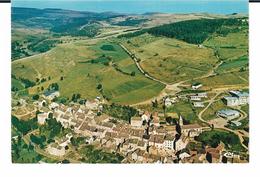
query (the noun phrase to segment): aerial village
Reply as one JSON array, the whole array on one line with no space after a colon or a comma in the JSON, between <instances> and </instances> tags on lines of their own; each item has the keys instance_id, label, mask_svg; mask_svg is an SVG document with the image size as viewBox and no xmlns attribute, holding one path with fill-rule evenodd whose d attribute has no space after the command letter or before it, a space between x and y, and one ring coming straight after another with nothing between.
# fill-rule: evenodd
<instances>
[{"instance_id":1,"label":"aerial village","mask_svg":"<svg viewBox=\"0 0 260 177\"><path fill-rule=\"evenodd\" d=\"M72 132L63 137L59 137L48 144L44 151L53 156L61 157L66 155L71 142L71 138L75 136L83 136L86 144L93 145L106 151L112 153L118 153L124 157L122 163L230 163L237 162L242 163L248 160L244 155L237 152L233 152L225 148L225 144L221 141L216 147L204 146L195 139L203 132L218 126L217 121L187 124L184 120L185 117L179 113L172 113L172 117L176 120L174 124L162 123L165 118L163 112L151 111L138 109L138 114L134 116L128 121L119 120L103 112L104 101L101 97L97 97L93 100L85 100L84 104L74 103L67 105L53 101L60 96L59 91L49 91L41 95L39 99L31 103L27 100L21 99L17 101L17 105L12 108L12 114L21 119L36 116L39 125L44 125L48 119L53 118L60 122L63 127L72 130ZM236 106L249 104L249 93L235 90L229 90L226 95L221 98L228 108L217 110L214 115L219 119L222 119L236 126L241 126L239 120L242 116L240 111L236 109ZM205 102L209 96L207 92L199 92L188 94L180 94L172 96L166 96L161 100L165 107L170 107L180 100L184 99L188 99L194 107L194 109L205 109L207 102ZM196 90L203 86L201 84L191 85L191 89Z\"/></svg>"}]
</instances>

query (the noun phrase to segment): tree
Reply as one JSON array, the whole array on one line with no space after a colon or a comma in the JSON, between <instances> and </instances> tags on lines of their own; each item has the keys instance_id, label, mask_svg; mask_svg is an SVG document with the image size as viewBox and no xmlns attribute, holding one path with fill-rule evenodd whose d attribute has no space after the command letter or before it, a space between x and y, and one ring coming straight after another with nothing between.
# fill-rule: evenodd
<instances>
[{"instance_id":1,"label":"tree","mask_svg":"<svg viewBox=\"0 0 260 177\"><path fill-rule=\"evenodd\" d=\"M212 155L211 154L207 152L206 154L206 158L209 163L212 163Z\"/></svg>"},{"instance_id":2,"label":"tree","mask_svg":"<svg viewBox=\"0 0 260 177\"><path fill-rule=\"evenodd\" d=\"M131 73L131 76L135 76L135 72L133 70Z\"/></svg>"},{"instance_id":3,"label":"tree","mask_svg":"<svg viewBox=\"0 0 260 177\"><path fill-rule=\"evenodd\" d=\"M164 117L166 113L166 107L164 103L162 107L163 109L164 113Z\"/></svg>"},{"instance_id":4,"label":"tree","mask_svg":"<svg viewBox=\"0 0 260 177\"><path fill-rule=\"evenodd\" d=\"M38 100L39 99L39 95L37 94L36 94L32 96L33 101L34 100Z\"/></svg>"},{"instance_id":5,"label":"tree","mask_svg":"<svg viewBox=\"0 0 260 177\"><path fill-rule=\"evenodd\" d=\"M228 157L224 156L222 158L222 163L227 163L227 158Z\"/></svg>"},{"instance_id":6,"label":"tree","mask_svg":"<svg viewBox=\"0 0 260 177\"><path fill-rule=\"evenodd\" d=\"M103 84L98 84L97 87L98 90L101 90L103 86L101 85Z\"/></svg>"},{"instance_id":7,"label":"tree","mask_svg":"<svg viewBox=\"0 0 260 177\"><path fill-rule=\"evenodd\" d=\"M53 90L58 91L59 90L59 86L58 83L54 83L50 84L48 88L50 89L48 90Z\"/></svg>"},{"instance_id":8,"label":"tree","mask_svg":"<svg viewBox=\"0 0 260 177\"><path fill-rule=\"evenodd\" d=\"M152 106L153 108L157 108L158 106L158 102L156 98L153 102L152 100Z\"/></svg>"},{"instance_id":9,"label":"tree","mask_svg":"<svg viewBox=\"0 0 260 177\"><path fill-rule=\"evenodd\" d=\"M177 125L177 123L176 119L175 119L171 117L166 117L166 122L171 125Z\"/></svg>"}]
</instances>

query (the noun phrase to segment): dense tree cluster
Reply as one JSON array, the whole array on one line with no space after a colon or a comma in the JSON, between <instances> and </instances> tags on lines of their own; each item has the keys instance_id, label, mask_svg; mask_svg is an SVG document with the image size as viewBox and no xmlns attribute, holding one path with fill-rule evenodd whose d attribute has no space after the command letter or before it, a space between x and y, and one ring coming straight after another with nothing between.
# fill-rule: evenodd
<instances>
[{"instance_id":1,"label":"dense tree cluster","mask_svg":"<svg viewBox=\"0 0 260 177\"><path fill-rule=\"evenodd\" d=\"M94 146L90 145L84 147L80 150L81 154L84 154L84 156L81 160L84 162L89 163L119 163L124 159L120 154L116 153L111 153L105 152L99 149L95 149Z\"/></svg>"},{"instance_id":2,"label":"dense tree cluster","mask_svg":"<svg viewBox=\"0 0 260 177\"><path fill-rule=\"evenodd\" d=\"M37 118L34 118L26 121L24 120L19 120L17 117L13 116L12 117L11 122L12 120L12 125L20 132L24 135L33 130L37 129L38 127Z\"/></svg>"},{"instance_id":3,"label":"dense tree cluster","mask_svg":"<svg viewBox=\"0 0 260 177\"><path fill-rule=\"evenodd\" d=\"M240 151L243 150L243 147L242 147L239 139L238 136L233 133L229 132L213 130L211 131L206 131L202 133L197 137L195 137L195 140L201 142L204 146L208 145L215 148L216 147L218 146L220 142L223 142L226 146L226 147L236 151Z\"/></svg>"},{"instance_id":4,"label":"dense tree cluster","mask_svg":"<svg viewBox=\"0 0 260 177\"><path fill-rule=\"evenodd\" d=\"M12 140L12 162L19 163L36 163L40 161L43 158L42 155L39 154L35 152L34 147L32 144L27 145L20 135L18 135L16 139L14 137Z\"/></svg>"},{"instance_id":5,"label":"dense tree cluster","mask_svg":"<svg viewBox=\"0 0 260 177\"><path fill-rule=\"evenodd\" d=\"M45 135L46 139L44 140L48 139L47 140L55 138L57 136L61 135L64 129L63 128L60 122L59 122L54 118L51 118L47 119L45 124L44 125L40 127L40 133L41 135Z\"/></svg>"},{"instance_id":6,"label":"dense tree cluster","mask_svg":"<svg viewBox=\"0 0 260 177\"><path fill-rule=\"evenodd\" d=\"M234 32L237 31L237 28L229 28L235 26L236 27L241 25L245 25L242 19L234 18L230 18L232 19L204 19L190 20L173 23L151 28L150 29L146 29L132 33L125 34L118 37L124 37L128 38L138 36L147 33L157 36L162 36L179 39L189 43L196 44L200 44L210 37L213 33L217 32L218 34L225 35L230 32Z\"/></svg>"},{"instance_id":7,"label":"dense tree cluster","mask_svg":"<svg viewBox=\"0 0 260 177\"><path fill-rule=\"evenodd\" d=\"M23 78L19 78L20 81L24 84L25 88L27 88L35 86L37 84L35 82L31 81L28 79Z\"/></svg>"},{"instance_id":8,"label":"dense tree cluster","mask_svg":"<svg viewBox=\"0 0 260 177\"><path fill-rule=\"evenodd\" d=\"M45 40L41 42L36 43L38 44L30 43L32 44L28 45L28 49L32 50L34 52L38 52L42 53L47 51L54 47L58 44L62 42L59 40Z\"/></svg>"},{"instance_id":9,"label":"dense tree cluster","mask_svg":"<svg viewBox=\"0 0 260 177\"><path fill-rule=\"evenodd\" d=\"M103 112L111 116L119 119L124 120L129 122L131 118L132 117L137 115L138 113L138 111L136 109L129 106L119 105L113 103L110 105L103 105Z\"/></svg>"},{"instance_id":10,"label":"dense tree cluster","mask_svg":"<svg viewBox=\"0 0 260 177\"><path fill-rule=\"evenodd\" d=\"M51 84L50 84L48 88L49 90L53 90L58 91L59 90L59 86L58 83L53 83Z\"/></svg>"},{"instance_id":11,"label":"dense tree cluster","mask_svg":"<svg viewBox=\"0 0 260 177\"><path fill-rule=\"evenodd\" d=\"M78 94L73 94L71 100L71 101L76 102L81 98L81 95L77 93Z\"/></svg>"},{"instance_id":12,"label":"dense tree cluster","mask_svg":"<svg viewBox=\"0 0 260 177\"><path fill-rule=\"evenodd\" d=\"M12 60L14 60L18 59L22 57L26 57L30 55L29 54L23 46L23 44L21 42L15 41L11 43L11 50Z\"/></svg>"}]
</instances>

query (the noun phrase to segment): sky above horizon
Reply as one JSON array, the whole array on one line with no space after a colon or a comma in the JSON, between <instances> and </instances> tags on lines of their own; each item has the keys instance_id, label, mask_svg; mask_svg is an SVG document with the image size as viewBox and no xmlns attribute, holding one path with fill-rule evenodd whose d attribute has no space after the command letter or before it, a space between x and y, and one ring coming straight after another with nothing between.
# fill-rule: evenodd
<instances>
[{"instance_id":1,"label":"sky above horizon","mask_svg":"<svg viewBox=\"0 0 260 177\"><path fill-rule=\"evenodd\" d=\"M18 7L37 8L41 9L48 8L56 8L74 10L82 11L101 12L110 12L127 13L140 14L150 12L175 13L210 13L221 14L242 13L248 13L248 4L247 0L12 0L12 7Z\"/></svg>"},{"instance_id":2,"label":"sky above horizon","mask_svg":"<svg viewBox=\"0 0 260 177\"><path fill-rule=\"evenodd\" d=\"M30 2L35 1L61 1L65 2L65 1L69 2L76 1L139 1L137 0L11 0L14 1L28 1L28 2L32 1ZM249 1L247 0L140 0L143 1Z\"/></svg>"}]
</instances>

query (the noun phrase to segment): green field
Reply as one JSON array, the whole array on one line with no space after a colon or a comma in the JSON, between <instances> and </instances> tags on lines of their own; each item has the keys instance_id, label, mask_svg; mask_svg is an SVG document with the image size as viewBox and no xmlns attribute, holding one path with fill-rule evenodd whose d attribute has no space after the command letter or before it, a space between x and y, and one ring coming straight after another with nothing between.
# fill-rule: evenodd
<instances>
[{"instance_id":1,"label":"green field","mask_svg":"<svg viewBox=\"0 0 260 177\"><path fill-rule=\"evenodd\" d=\"M247 68L248 66L248 62L249 64L248 57L246 56L242 56L244 57L241 57L237 59L225 61L222 65L221 64L219 68L218 66L217 72L219 73L230 72L235 71L239 71L242 67Z\"/></svg>"},{"instance_id":2,"label":"green field","mask_svg":"<svg viewBox=\"0 0 260 177\"><path fill-rule=\"evenodd\" d=\"M169 108L168 107L166 112L169 113L173 112L177 113L183 117L183 119L190 123L194 123L198 122L197 114L196 110L194 110L190 102L186 101L180 101L180 102L173 104L175 105Z\"/></svg>"},{"instance_id":3,"label":"green field","mask_svg":"<svg viewBox=\"0 0 260 177\"><path fill-rule=\"evenodd\" d=\"M206 78L194 80L193 82L199 82L203 84L203 88L207 90L210 89L212 89L226 87L232 88L233 87L239 87L237 86L243 87L248 86L248 71L243 71L245 72L241 72L229 73L221 74L214 76ZM190 84L192 83L191 81Z\"/></svg>"},{"instance_id":4,"label":"green field","mask_svg":"<svg viewBox=\"0 0 260 177\"><path fill-rule=\"evenodd\" d=\"M50 83L57 82L60 86L61 96L71 98L72 94L77 93L81 94L81 98L88 98L92 99L102 94L96 88L98 84L102 84L103 88L103 94L112 102L124 104L130 104L135 103L149 99L157 95L164 87L163 85L146 78L139 72L134 63L127 54L123 51L121 47L114 43L110 43L109 41L101 41L90 43L80 41L75 43L59 45L47 53L30 58L16 61L12 63L12 74L16 76L16 78L25 78L34 81L38 78L51 78L51 79L34 87L29 89L31 95L38 92L37 88L43 87L46 89ZM115 69L115 65L119 68L121 72ZM130 75L131 72L135 72L135 76ZM60 77L64 77L64 79L60 81ZM110 60L110 64L106 62Z\"/></svg>"},{"instance_id":5,"label":"green field","mask_svg":"<svg viewBox=\"0 0 260 177\"><path fill-rule=\"evenodd\" d=\"M195 138L196 140L202 142L204 146L209 145L214 148L217 147L220 142L222 142L226 145L225 146L226 149L238 152L245 151L245 149L241 144L239 140L238 136L233 133L221 130L213 130L209 131L205 131Z\"/></svg>"},{"instance_id":6,"label":"green field","mask_svg":"<svg viewBox=\"0 0 260 177\"><path fill-rule=\"evenodd\" d=\"M12 78L11 81L12 87L19 89L17 90L21 90L25 89L25 88L22 82L16 79Z\"/></svg>"},{"instance_id":7,"label":"green field","mask_svg":"<svg viewBox=\"0 0 260 177\"><path fill-rule=\"evenodd\" d=\"M196 45L170 38L162 37L156 37L147 34L143 34L143 35L127 39L123 42L125 46L135 53L137 57L141 60L141 65L144 69L147 72L156 78L157 78L168 83L171 83L196 77L207 74L213 67L217 62L217 60L212 49L208 48L200 48Z\"/></svg>"}]
</instances>

